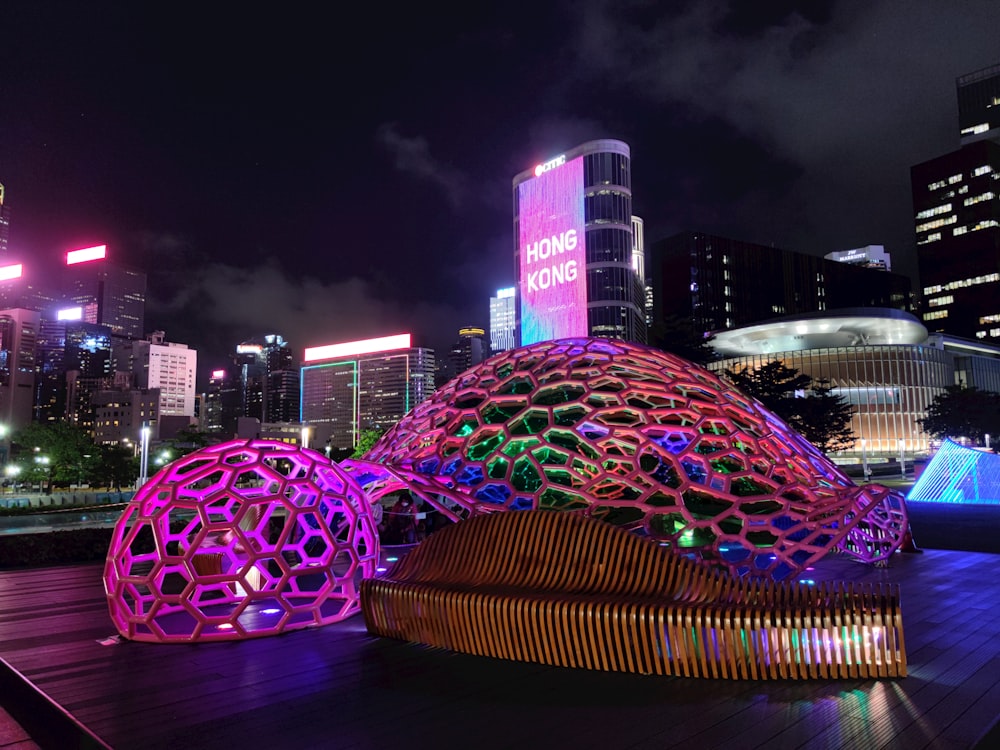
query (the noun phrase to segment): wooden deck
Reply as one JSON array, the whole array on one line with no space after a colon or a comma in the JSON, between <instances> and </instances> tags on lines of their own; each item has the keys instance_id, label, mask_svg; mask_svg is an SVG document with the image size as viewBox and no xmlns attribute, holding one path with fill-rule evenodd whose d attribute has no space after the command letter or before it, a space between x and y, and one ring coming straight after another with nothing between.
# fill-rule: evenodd
<instances>
[{"instance_id":1,"label":"wooden deck","mask_svg":"<svg viewBox=\"0 0 1000 750\"><path fill-rule=\"evenodd\" d=\"M239 643L164 645L101 641L114 634L103 596L100 565L0 572L0 658L0 702L42 747L185 748L446 748L450 747L699 748L967 748L992 742L983 736L1000 720L1000 576L996 576L1000 555L928 549L924 554L895 555L889 568L871 568L832 555L805 577L900 582L910 675L904 679L759 682L633 676L546 667L461 655L367 636L360 617L339 625Z\"/></svg>"}]
</instances>

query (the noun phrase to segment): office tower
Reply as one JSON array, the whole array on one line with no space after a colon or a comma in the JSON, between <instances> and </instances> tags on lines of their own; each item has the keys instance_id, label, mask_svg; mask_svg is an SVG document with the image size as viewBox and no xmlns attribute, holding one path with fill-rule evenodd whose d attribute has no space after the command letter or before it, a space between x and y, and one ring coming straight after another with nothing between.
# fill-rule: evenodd
<instances>
[{"instance_id":1,"label":"office tower","mask_svg":"<svg viewBox=\"0 0 1000 750\"><path fill-rule=\"evenodd\" d=\"M164 331L155 331L145 340L120 340L115 343L115 356L117 370L131 373L131 387L139 389L159 389L158 417L193 417L196 386L197 352L185 344L166 342Z\"/></svg>"},{"instance_id":2,"label":"office tower","mask_svg":"<svg viewBox=\"0 0 1000 750\"><path fill-rule=\"evenodd\" d=\"M497 289L496 295L491 297L489 303L489 319L490 351L494 354L516 348L518 339L517 334L515 301L516 291L515 287Z\"/></svg>"},{"instance_id":3,"label":"office tower","mask_svg":"<svg viewBox=\"0 0 1000 750\"><path fill-rule=\"evenodd\" d=\"M281 335L271 334L263 337L264 342L262 352L265 365L265 376L263 397L263 421L267 423L299 422L300 392L299 372L292 349Z\"/></svg>"},{"instance_id":4,"label":"office tower","mask_svg":"<svg viewBox=\"0 0 1000 750\"><path fill-rule=\"evenodd\" d=\"M4 185L0 182L0 263L5 262L8 253L9 243L10 221L10 209L6 199L6 191Z\"/></svg>"},{"instance_id":5,"label":"office tower","mask_svg":"<svg viewBox=\"0 0 1000 750\"><path fill-rule=\"evenodd\" d=\"M857 307L910 308L910 280L900 274L841 263L810 255L702 233L684 232L654 243L650 252L651 278L654 290L654 320L659 321L674 316L691 319L697 330L705 333L743 326L781 316Z\"/></svg>"},{"instance_id":6,"label":"office tower","mask_svg":"<svg viewBox=\"0 0 1000 750\"><path fill-rule=\"evenodd\" d=\"M1000 141L1000 65L995 65L960 77L956 80L961 146L981 140Z\"/></svg>"},{"instance_id":7,"label":"office tower","mask_svg":"<svg viewBox=\"0 0 1000 750\"><path fill-rule=\"evenodd\" d=\"M0 258L0 309L8 309L18 308L41 312L53 313L60 305L61 296L53 284L49 283L49 278L42 266L36 262L29 266L18 261Z\"/></svg>"},{"instance_id":8,"label":"office tower","mask_svg":"<svg viewBox=\"0 0 1000 750\"><path fill-rule=\"evenodd\" d=\"M430 396L434 389L434 355L431 350L412 346L410 333L335 344L306 349L301 370L301 406L302 422L316 431L310 445L318 448L326 442L334 449L349 449L355 447L359 433L367 429L388 429L413 407Z\"/></svg>"},{"instance_id":9,"label":"office tower","mask_svg":"<svg viewBox=\"0 0 1000 750\"><path fill-rule=\"evenodd\" d=\"M146 273L114 264L107 259L107 247L102 245L73 251L67 253L62 286L63 299L82 308L84 321L110 326L115 335L133 339L144 337L144 313L146 293Z\"/></svg>"},{"instance_id":10,"label":"office tower","mask_svg":"<svg viewBox=\"0 0 1000 750\"><path fill-rule=\"evenodd\" d=\"M232 367L215 369L211 373L207 389L203 395L203 408L201 416L201 429L206 432L232 437L236 434L238 421L241 416L241 402L238 373Z\"/></svg>"},{"instance_id":11,"label":"office tower","mask_svg":"<svg viewBox=\"0 0 1000 750\"><path fill-rule=\"evenodd\" d=\"M922 317L929 330L966 338L974 338L994 343L1000 338L1000 192L1000 65L957 78L958 104L962 146L958 150L911 167L911 178L918 263L923 294Z\"/></svg>"},{"instance_id":12,"label":"office tower","mask_svg":"<svg viewBox=\"0 0 1000 750\"><path fill-rule=\"evenodd\" d=\"M644 221L639 217L633 215L631 221L632 226L633 248L632 252L633 266L643 283L643 310L647 331L652 324L653 304L653 294L648 272L647 258L645 249L644 232Z\"/></svg>"},{"instance_id":13,"label":"office tower","mask_svg":"<svg viewBox=\"0 0 1000 750\"><path fill-rule=\"evenodd\" d=\"M467 326L459 329L459 338L451 347L448 354L448 369L450 377L455 377L471 367L484 361L489 355L485 329L473 326Z\"/></svg>"},{"instance_id":14,"label":"office tower","mask_svg":"<svg viewBox=\"0 0 1000 750\"><path fill-rule=\"evenodd\" d=\"M589 141L515 176L513 180L515 258L518 294L517 305L522 345L561 337L591 335L644 343L646 339L644 282L634 266L630 147L618 140Z\"/></svg>"},{"instance_id":15,"label":"office tower","mask_svg":"<svg viewBox=\"0 0 1000 750\"><path fill-rule=\"evenodd\" d=\"M111 388L95 392L92 396L91 401L94 413L94 440L99 445L122 445L138 451L138 440L143 426L152 427L154 438L158 437L160 392L156 387L152 389L131 387L126 379L121 379Z\"/></svg>"},{"instance_id":16,"label":"office tower","mask_svg":"<svg viewBox=\"0 0 1000 750\"><path fill-rule=\"evenodd\" d=\"M114 378L112 335L110 327L89 323L80 319L79 308L61 310L54 318L41 315L38 329L34 397L34 420L40 423L58 422L66 419L89 429L93 427L93 412L91 406L91 395L96 391L110 387Z\"/></svg>"},{"instance_id":17,"label":"office tower","mask_svg":"<svg viewBox=\"0 0 1000 750\"><path fill-rule=\"evenodd\" d=\"M864 247L841 251L831 252L824 256L828 260L869 268L891 271L891 258L882 245L869 245Z\"/></svg>"},{"instance_id":18,"label":"office tower","mask_svg":"<svg viewBox=\"0 0 1000 750\"><path fill-rule=\"evenodd\" d=\"M0 310L0 424L4 428L0 437L0 464L7 460L10 436L30 423L32 418L37 342L40 319L38 312L18 308Z\"/></svg>"},{"instance_id":19,"label":"office tower","mask_svg":"<svg viewBox=\"0 0 1000 750\"><path fill-rule=\"evenodd\" d=\"M266 376L266 362L263 352L263 344L259 341L252 340L243 342L237 346L234 360L238 375L238 386L240 401L240 416L256 419L261 422L265 421L264 416L264 388Z\"/></svg>"}]
</instances>

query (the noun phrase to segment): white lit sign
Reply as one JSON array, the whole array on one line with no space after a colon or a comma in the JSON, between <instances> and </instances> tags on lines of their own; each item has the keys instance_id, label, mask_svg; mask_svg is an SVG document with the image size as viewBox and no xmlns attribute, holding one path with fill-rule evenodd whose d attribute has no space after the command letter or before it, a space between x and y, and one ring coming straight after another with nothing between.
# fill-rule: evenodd
<instances>
[{"instance_id":1,"label":"white lit sign","mask_svg":"<svg viewBox=\"0 0 1000 750\"><path fill-rule=\"evenodd\" d=\"M515 296L515 287L510 287L508 288L498 289L496 295L498 299L511 298Z\"/></svg>"},{"instance_id":2,"label":"white lit sign","mask_svg":"<svg viewBox=\"0 0 1000 750\"><path fill-rule=\"evenodd\" d=\"M237 346L237 354L260 354L264 348L261 345L249 344L241 344Z\"/></svg>"},{"instance_id":3,"label":"white lit sign","mask_svg":"<svg viewBox=\"0 0 1000 750\"><path fill-rule=\"evenodd\" d=\"M66 264L69 265L106 258L106 245L101 245L68 252L66 259Z\"/></svg>"},{"instance_id":4,"label":"white lit sign","mask_svg":"<svg viewBox=\"0 0 1000 750\"><path fill-rule=\"evenodd\" d=\"M539 165L537 165L534 171L535 176L537 177L552 169L563 165L566 161L565 155L561 155Z\"/></svg>"},{"instance_id":5,"label":"white lit sign","mask_svg":"<svg viewBox=\"0 0 1000 750\"><path fill-rule=\"evenodd\" d=\"M213 370L212 373L212 379L221 379L225 378L226 374L226 370Z\"/></svg>"},{"instance_id":6,"label":"white lit sign","mask_svg":"<svg viewBox=\"0 0 1000 750\"><path fill-rule=\"evenodd\" d=\"M22 264L14 264L12 265L4 266L0 267L0 281L8 280L22 277L23 269Z\"/></svg>"},{"instance_id":7,"label":"white lit sign","mask_svg":"<svg viewBox=\"0 0 1000 750\"><path fill-rule=\"evenodd\" d=\"M83 316L83 308L78 306L79 307L65 308L57 311L57 320L82 320Z\"/></svg>"},{"instance_id":8,"label":"white lit sign","mask_svg":"<svg viewBox=\"0 0 1000 750\"><path fill-rule=\"evenodd\" d=\"M305 349L303 362L307 362L388 351L407 348L411 348L411 334L403 334L309 348Z\"/></svg>"}]
</instances>

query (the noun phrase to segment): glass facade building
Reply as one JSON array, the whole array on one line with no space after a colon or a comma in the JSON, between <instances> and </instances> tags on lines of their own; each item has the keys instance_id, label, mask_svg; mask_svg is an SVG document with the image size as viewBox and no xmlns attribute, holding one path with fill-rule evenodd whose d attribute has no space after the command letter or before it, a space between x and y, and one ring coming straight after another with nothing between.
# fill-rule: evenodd
<instances>
[{"instance_id":1,"label":"glass facade building","mask_svg":"<svg viewBox=\"0 0 1000 750\"><path fill-rule=\"evenodd\" d=\"M631 164L629 145L617 140L598 140L582 144L551 160L519 174L513 180L515 263L517 278L517 315L522 336L519 343L524 344L525 297L531 287L524 271L523 223L527 223L537 207L523 203L528 185L533 180L547 179L550 171L575 169L577 160L582 160L582 187L579 195L566 193L573 188L566 184L558 188L569 203L582 202L584 245L584 276L586 303L586 333L592 336L615 338L644 344L647 340L644 279L634 257L635 248L632 217ZM556 305L544 314L560 315Z\"/></svg>"},{"instance_id":2,"label":"glass facade building","mask_svg":"<svg viewBox=\"0 0 1000 750\"><path fill-rule=\"evenodd\" d=\"M515 348L518 340L517 334L515 300L517 290L513 287L498 289L495 296L490 297L489 306L489 330L491 355L497 353Z\"/></svg>"},{"instance_id":3,"label":"glass facade building","mask_svg":"<svg viewBox=\"0 0 1000 750\"><path fill-rule=\"evenodd\" d=\"M355 446L361 432L368 429L387 429L401 419L410 409L430 396L434 391L435 356L431 350L418 347L406 347L392 350L343 355L312 361L307 353L304 361L311 362L301 367L301 408L302 422L315 430L315 437L310 443L316 447L326 440L333 449L349 449Z\"/></svg>"},{"instance_id":4,"label":"glass facade building","mask_svg":"<svg viewBox=\"0 0 1000 750\"><path fill-rule=\"evenodd\" d=\"M1000 140L1000 65L996 65L959 77L956 81L959 116L960 135L962 145L984 139Z\"/></svg>"},{"instance_id":5,"label":"glass facade building","mask_svg":"<svg viewBox=\"0 0 1000 750\"><path fill-rule=\"evenodd\" d=\"M775 360L814 379L829 379L834 394L844 397L855 409L851 425L856 439L854 447L844 452L845 456L895 457L929 453L932 439L919 424L931 402L949 386L959 384L1000 391L1000 349L935 334L929 335L913 316L906 315L913 323L901 329L896 324L905 313L875 310L869 319L853 318L859 325L845 324L843 318L820 316L787 319L755 326L753 336L741 336L741 330L728 332L714 341L724 358L709 364L709 369L720 374L726 370L754 369ZM778 326L790 326L797 335L785 335ZM774 351L763 351L773 341Z\"/></svg>"}]
</instances>

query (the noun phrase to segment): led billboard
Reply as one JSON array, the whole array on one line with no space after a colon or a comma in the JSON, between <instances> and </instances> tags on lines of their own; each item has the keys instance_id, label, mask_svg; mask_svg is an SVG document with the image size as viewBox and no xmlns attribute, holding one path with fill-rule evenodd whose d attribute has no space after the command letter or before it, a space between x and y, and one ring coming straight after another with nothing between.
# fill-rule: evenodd
<instances>
[{"instance_id":1,"label":"led billboard","mask_svg":"<svg viewBox=\"0 0 1000 750\"><path fill-rule=\"evenodd\" d=\"M384 352L411 347L411 334L399 334L384 337L306 348L303 357L303 362L311 362L342 357Z\"/></svg>"},{"instance_id":2,"label":"led billboard","mask_svg":"<svg viewBox=\"0 0 1000 750\"><path fill-rule=\"evenodd\" d=\"M106 245L101 245L67 252L66 261L66 265L73 265L79 263L106 258Z\"/></svg>"},{"instance_id":3,"label":"led billboard","mask_svg":"<svg viewBox=\"0 0 1000 750\"><path fill-rule=\"evenodd\" d=\"M556 158L534 170L537 176L518 185L519 224L519 257L521 312L521 345L527 345L551 339L588 335L587 316L583 156L566 162Z\"/></svg>"}]
</instances>

